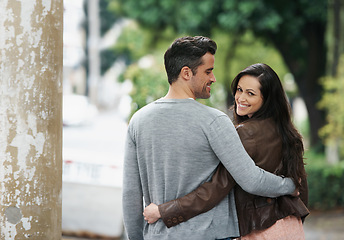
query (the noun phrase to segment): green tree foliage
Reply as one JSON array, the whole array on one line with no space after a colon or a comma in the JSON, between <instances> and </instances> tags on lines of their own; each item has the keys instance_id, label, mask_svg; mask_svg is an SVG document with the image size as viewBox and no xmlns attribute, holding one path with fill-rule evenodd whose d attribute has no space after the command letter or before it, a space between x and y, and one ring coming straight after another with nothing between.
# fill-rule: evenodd
<instances>
[{"instance_id":1,"label":"green tree foliage","mask_svg":"<svg viewBox=\"0 0 344 240\"><path fill-rule=\"evenodd\" d=\"M118 39L116 43L113 47L101 51L101 72L102 74L108 70L116 60L120 58L125 60L126 64L129 65L136 61L147 53L147 49L150 40L149 35L134 22L132 22L127 26L126 26Z\"/></svg>"},{"instance_id":2,"label":"green tree foliage","mask_svg":"<svg viewBox=\"0 0 344 240\"><path fill-rule=\"evenodd\" d=\"M110 6L111 0L99 0L99 7L100 25L100 32L101 36L104 36L105 33L112 28L116 21L120 20L119 19L118 15L114 14L111 10Z\"/></svg>"},{"instance_id":3,"label":"green tree foliage","mask_svg":"<svg viewBox=\"0 0 344 240\"><path fill-rule=\"evenodd\" d=\"M102 38L106 32L110 30L119 18L111 9L109 6L112 0L99 0L99 10L100 30L100 34ZM114 54L114 52L110 49L105 49L100 52L100 57L101 61L100 66L100 73L103 74L110 68L117 58L118 56ZM89 34L89 20L90 22L89 16L88 1L84 1L83 6L84 11L86 16L82 24L82 27L85 31L86 36L90 35ZM88 50L87 46L89 40L87 36L86 40L86 44L85 48L86 56L83 63L88 75ZM88 90L85 91L88 92Z\"/></svg>"},{"instance_id":4,"label":"green tree foliage","mask_svg":"<svg viewBox=\"0 0 344 240\"><path fill-rule=\"evenodd\" d=\"M114 0L117 4L117 13L136 19L145 27L152 29L157 36L170 26L177 33L212 36L213 30L219 29L224 33L232 36L231 46L227 51L227 67L229 68L232 53L240 41L243 34L249 30L257 37L273 45L281 54L289 70L293 74L301 95L305 101L310 119L311 145L321 144L318 137L318 130L323 126L325 117L324 111L318 109L314 106L320 99L322 88L318 81L320 77L325 75L326 55L325 35L327 16L327 0L296 0L292 1L286 0L242 0L238 1L212 0L173 0Z\"/></svg>"},{"instance_id":5,"label":"green tree foliage","mask_svg":"<svg viewBox=\"0 0 344 240\"><path fill-rule=\"evenodd\" d=\"M129 79L133 82L133 89L130 95L132 99L131 115L140 108L157 99L165 95L168 89L168 83L166 79L163 62L163 54L156 50L151 49L151 42L152 35L146 30L140 27L136 22L132 21L125 27L116 44L111 50L116 57L120 58L124 58L128 67L125 72L121 75L119 80L122 82Z\"/></svg>"},{"instance_id":6,"label":"green tree foliage","mask_svg":"<svg viewBox=\"0 0 344 240\"><path fill-rule=\"evenodd\" d=\"M147 54L147 49L149 45L150 41L150 36L148 32L138 26L136 22L130 22L128 26L123 29L122 33L116 43L111 50L113 51L116 56L125 58L128 65L138 60L146 54Z\"/></svg>"},{"instance_id":7,"label":"green tree foliage","mask_svg":"<svg viewBox=\"0 0 344 240\"><path fill-rule=\"evenodd\" d=\"M119 19L117 15L112 12L110 6L109 8L109 4L112 2L109 0L99 0L100 31L100 35L103 36L108 32ZM100 73L103 74L109 69L116 60L118 56L111 50L113 49L103 49L100 53L101 64L100 65ZM87 12L87 1L85 1L86 10Z\"/></svg>"},{"instance_id":8,"label":"green tree foliage","mask_svg":"<svg viewBox=\"0 0 344 240\"><path fill-rule=\"evenodd\" d=\"M307 172L307 177L309 192L309 203L308 207L311 209L326 210L341 207L339 208L344 208L344 196L342 190L344 187L344 161L334 164L330 164L324 161L325 156L320 154L313 151L306 151L305 155L307 164L305 167Z\"/></svg>"},{"instance_id":9,"label":"green tree foliage","mask_svg":"<svg viewBox=\"0 0 344 240\"><path fill-rule=\"evenodd\" d=\"M343 54L339 65L339 69L337 77L324 77L321 81L324 88L324 93L321 100L318 104L319 107L327 111L327 118L326 116L327 123L319 132L321 137L323 137L328 144L336 143L340 143L341 156L344 157L344 144L343 140L344 132L344 105L342 104L344 101L344 94L343 96L344 88L344 56Z\"/></svg>"},{"instance_id":10,"label":"green tree foliage","mask_svg":"<svg viewBox=\"0 0 344 240\"><path fill-rule=\"evenodd\" d=\"M132 99L132 104L131 115L136 111L142 107L155 100L165 95L168 88L168 82L166 81L166 77L163 70L163 65L156 62L155 58L152 56L150 56L145 59L141 59L141 61L146 61L150 64L154 64L153 68L150 67L148 68L140 66L140 64L136 63L129 66L129 67L123 76L123 79L130 79L133 83L133 89L130 95Z\"/></svg>"}]
</instances>

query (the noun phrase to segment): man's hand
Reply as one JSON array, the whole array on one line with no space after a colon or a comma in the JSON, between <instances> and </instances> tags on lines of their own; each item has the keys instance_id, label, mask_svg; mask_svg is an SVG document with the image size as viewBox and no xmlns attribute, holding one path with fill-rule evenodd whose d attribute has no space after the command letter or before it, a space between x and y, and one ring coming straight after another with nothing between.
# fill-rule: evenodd
<instances>
[{"instance_id":1,"label":"man's hand","mask_svg":"<svg viewBox=\"0 0 344 240\"><path fill-rule=\"evenodd\" d=\"M296 187L294 191L291 195L291 196L296 197L298 197L300 194L298 187L297 189Z\"/></svg>"},{"instance_id":2,"label":"man's hand","mask_svg":"<svg viewBox=\"0 0 344 240\"><path fill-rule=\"evenodd\" d=\"M153 203L149 204L144 210L143 215L144 215L144 219L150 224L154 223L161 218L161 216L157 205Z\"/></svg>"},{"instance_id":3,"label":"man's hand","mask_svg":"<svg viewBox=\"0 0 344 240\"><path fill-rule=\"evenodd\" d=\"M299 189L296 187L294 191L291 195L291 196L296 197L298 197L300 194ZM301 185L301 178L298 179L300 180L298 180Z\"/></svg>"}]
</instances>

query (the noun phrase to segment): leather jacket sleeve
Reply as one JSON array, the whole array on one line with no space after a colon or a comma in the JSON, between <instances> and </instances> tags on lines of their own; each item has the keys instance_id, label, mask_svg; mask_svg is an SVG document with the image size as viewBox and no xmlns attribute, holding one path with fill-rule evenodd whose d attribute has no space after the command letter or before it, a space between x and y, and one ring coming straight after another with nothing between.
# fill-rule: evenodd
<instances>
[{"instance_id":1,"label":"leather jacket sleeve","mask_svg":"<svg viewBox=\"0 0 344 240\"><path fill-rule=\"evenodd\" d=\"M233 178L221 163L220 163L211 181L200 185L197 189L181 198L167 202L158 206L163 221L168 228L175 226L211 209L219 203L224 197L228 195L230 191L236 184ZM273 172L278 166L276 161L271 161L271 159L278 159L278 155L275 156L270 153L269 157L264 157L260 151L257 148L256 136L252 138L251 129L253 128L245 128L241 126L238 126L237 130L244 146L249 155L255 160L257 165ZM302 179L300 191L300 198L305 205L308 206L308 188L306 179ZM270 149L274 149L274 153L278 154L281 150L276 142L277 141L273 141L269 144L264 141L264 146L260 146ZM265 126L265 128L269 128L269 126Z\"/></svg>"},{"instance_id":2,"label":"leather jacket sleeve","mask_svg":"<svg viewBox=\"0 0 344 240\"><path fill-rule=\"evenodd\" d=\"M206 182L199 186L197 189L183 197L164 203L158 206L162 219L167 227L169 228L179 224L180 223L186 221L195 216L208 211L217 205L223 198L229 194L230 190L234 187L236 183L232 177L222 164L220 163L210 182Z\"/></svg>"},{"instance_id":3,"label":"leather jacket sleeve","mask_svg":"<svg viewBox=\"0 0 344 240\"><path fill-rule=\"evenodd\" d=\"M230 191L236 184L235 180L233 178L225 168L222 163L220 163L210 182L205 182L192 192L188 194L183 197L164 203L158 206L160 212L161 218L165 224L169 228L175 226L182 222L189 220L189 219L207 211L208 211L217 205L224 197L228 195ZM254 155L255 151L255 143L254 139L249 135L251 134L246 134L244 138L244 144L245 148L248 153Z\"/></svg>"},{"instance_id":4,"label":"leather jacket sleeve","mask_svg":"<svg viewBox=\"0 0 344 240\"><path fill-rule=\"evenodd\" d=\"M299 197L306 207L308 207L308 183L306 178L305 178L301 180L301 187L299 191L300 192L300 196ZM305 219L307 215L303 217L301 217L302 222L304 222Z\"/></svg>"},{"instance_id":5,"label":"leather jacket sleeve","mask_svg":"<svg viewBox=\"0 0 344 240\"><path fill-rule=\"evenodd\" d=\"M306 178L305 178L301 180L301 187L299 191L300 192L300 196L299 196L301 200L302 200L306 207L307 206L308 208L308 183Z\"/></svg>"}]
</instances>

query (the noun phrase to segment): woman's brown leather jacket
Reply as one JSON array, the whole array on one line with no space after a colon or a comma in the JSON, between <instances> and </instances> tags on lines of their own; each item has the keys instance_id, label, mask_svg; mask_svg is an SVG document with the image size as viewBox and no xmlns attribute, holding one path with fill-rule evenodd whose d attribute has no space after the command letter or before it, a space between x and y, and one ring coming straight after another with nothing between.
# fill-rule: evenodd
<instances>
[{"instance_id":1,"label":"woman's brown leather jacket","mask_svg":"<svg viewBox=\"0 0 344 240\"><path fill-rule=\"evenodd\" d=\"M234 180L221 163L213 176L211 181L203 184L195 190L184 197L159 205L159 209L162 219L167 227L172 227L193 217L209 210L221 201L234 187L237 213L239 222L240 235L243 236L249 233L253 230L258 230L265 229L271 226L278 220L290 215L294 215L303 219L310 213L307 208L308 200L308 188L306 179L301 179L300 197L284 196L273 198L263 197L250 194L242 190L240 186L236 184ZM281 158L282 142L274 123L272 119L256 120L252 119L238 126L237 130L245 149L258 166L268 171L278 175L282 167Z\"/></svg>"}]
</instances>

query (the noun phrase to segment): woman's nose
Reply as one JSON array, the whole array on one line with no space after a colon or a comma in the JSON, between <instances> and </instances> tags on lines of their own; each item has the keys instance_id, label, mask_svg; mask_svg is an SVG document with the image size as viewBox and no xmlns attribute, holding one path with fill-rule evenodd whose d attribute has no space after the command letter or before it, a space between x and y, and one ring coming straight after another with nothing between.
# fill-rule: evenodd
<instances>
[{"instance_id":1,"label":"woman's nose","mask_svg":"<svg viewBox=\"0 0 344 240\"><path fill-rule=\"evenodd\" d=\"M244 94L240 94L238 98L239 101L245 101L246 99L245 95Z\"/></svg>"}]
</instances>

